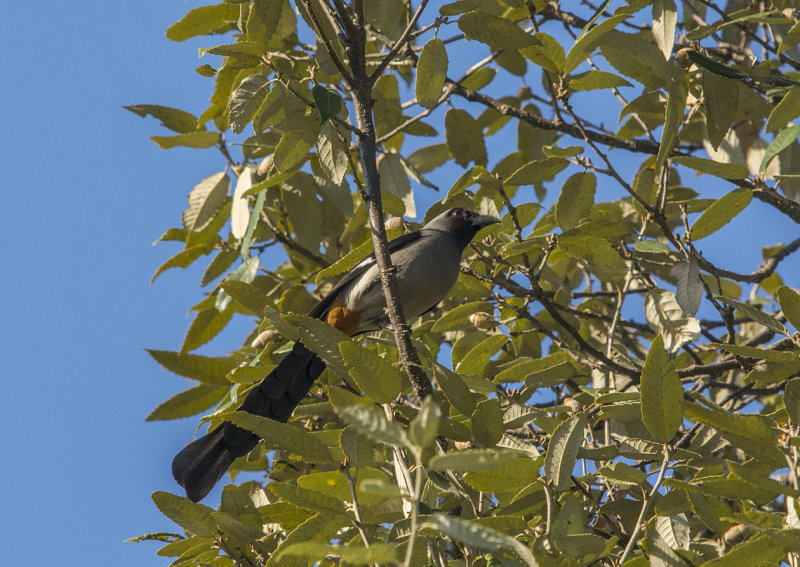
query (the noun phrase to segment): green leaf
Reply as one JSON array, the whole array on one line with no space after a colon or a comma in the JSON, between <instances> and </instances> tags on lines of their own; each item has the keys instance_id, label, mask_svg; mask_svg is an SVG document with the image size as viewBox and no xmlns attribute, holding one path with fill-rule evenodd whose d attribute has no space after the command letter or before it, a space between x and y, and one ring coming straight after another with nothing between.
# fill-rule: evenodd
<instances>
[{"instance_id":1,"label":"green leaf","mask_svg":"<svg viewBox=\"0 0 800 567\"><path fill-rule=\"evenodd\" d=\"M268 94L270 81L263 75L256 73L245 78L233 92L230 99L230 122L233 132L237 134L241 133L250 122Z\"/></svg>"},{"instance_id":2,"label":"green leaf","mask_svg":"<svg viewBox=\"0 0 800 567\"><path fill-rule=\"evenodd\" d=\"M709 138L712 146L717 149L729 130L733 121L736 117L736 113L739 97L739 88L733 80L722 77L712 72L704 72L702 79L703 94L705 103L706 124Z\"/></svg>"},{"instance_id":3,"label":"green leaf","mask_svg":"<svg viewBox=\"0 0 800 567\"><path fill-rule=\"evenodd\" d=\"M670 275L676 279L676 300L685 314L693 318L699 309L704 292L703 282L700 277L698 264L693 255L688 262L680 261L676 262L670 270Z\"/></svg>"},{"instance_id":4,"label":"green leaf","mask_svg":"<svg viewBox=\"0 0 800 567\"><path fill-rule=\"evenodd\" d=\"M740 311L744 315L753 321L763 325L773 331L787 336L791 336L783 324L773 317L750 305L743 303L721 296L716 296L715 299L733 307Z\"/></svg>"},{"instance_id":5,"label":"green leaf","mask_svg":"<svg viewBox=\"0 0 800 567\"><path fill-rule=\"evenodd\" d=\"M271 45L278 46L273 40L288 36L295 29L295 18L291 8L284 0L255 0L252 4L246 21L246 41L262 46Z\"/></svg>"},{"instance_id":6,"label":"green leaf","mask_svg":"<svg viewBox=\"0 0 800 567\"><path fill-rule=\"evenodd\" d=\"M714 428L735 447L756 458L781 466L785 463L782 452L776 447L775 436L769 419L759 415L742 415L729 412L718 407L707 407L699 403L682 400L681 404L684 410L684 416L691 421L702 423Z\"/></svg>"},{"instance_id":7,"label":"green leaf","mask_svg":"<svg viewBox=\"0 0 800 567\"><path fill-rule=\"evenodd\" d=\"M631 83L622 77L611 72L596 70L592 70L578 75L572 76L569 81L568 87L576 91L587 91L620 87L633 87Z\"/></svg>"},{"instance_id":8,"label":"green leaf","mask_svg":"<svg viewBox=\"0 0 800 567\"><path fill-rule=\"evenodd\" d=\"M410 167L422 174L427 173L442 165L448 160L449 156L446 144L439 143L423 147L416 150L410 155L406 159Z\"/></svg>"},{"instance_id":9,"label":"green leaf","mask_svg":"<svg viewBox=\"0 0 800 567\"><path fill-rule=\"evenodd\" d=\"M210 176L199 182L191 191L188 196L189 206L182 214L182 221L185 229L194 232L200 232L210 224L226 200L230 184L230 179L224 171Z\"/></svg>"},{"instance_id":10,"label":"green leaf","mask_svg":"<svg viewBox=\"0 0 800 567\"><path fill-rule=\"evenodd\" d=\"M478 403L475 410L472 415L471 420L473 437L487 448L496 445L502 436L503 430L503 413L496 398L490 398Z\"/></svg>"},{"instance_id":11,"label":"green leaf","mask_svg":"<svg viewBox=\"0 0 800 567\"><path fill-rule=\"evenodd\" d=\"M269 188L280 185L294 176L298 172L294 171L292 171L285 173L274 173L264 180L254 185L242 194L243 198L252 195L259 194ZM257 207L255 210L261 211Z\"/></svg>"},{"instance_id":12,"label":"green leaf","mask_svg":"<svg viewBox=\"0 0 800 567\"><path fill-rule=\"evenodd\" d=\"M780 132L768 146L759 168L759 172L762 176L766 171L769 164L777 155L796 141L800 135L800 124L791 126Z\"/></svg>"},{"instance_id":13,"label":"green leaf","mask_svg":"<svg viewBox=\"0 0 800 567\"><path fill-rule=\"evenodd\" d=\"M163 263L156 271L150 281L150 285L162 273L167 270L175 267L186 268L202 255L207 254L211 251L210 247L204 244L198 244L180 252Z\"/></svg>"},{"instance_id":14,"label":"green leaf","mask_svg":"<svg viewBox=\"0 0 800 567\"><path fill-rule=\"evenodd\" d=\"M481 472L500 468L520 459L520 453L515 451L498 449L462 449L435 456L431 459L428 466L431 470L463 472Z\"/></svg>"},{"instance_id":15,"label":"green leaf","mask_svg":"<svg viewBox=\"0 0 800 567\"><path fill-rule=\"evenodd\" d=\"M466 167L471 161L478 165L485 165L487 161L486 147L480 125L469 113L461 109L449 109L445 116L446 140L447 148L459 166Z\"/></svg>"},{"instance_id":16,"label":"green leaf","mask_svg":"<svg viewBox=\"0 0 800 567\"><path fill-rule=\"evenodd\" d=\"M479 342L468 351L458 362L456 367L456 371L462 374L470 374L483 375L485 369L488 365L491 357L495 355L507 342L508 338L502 334L488 336Z\"/></svg>"},{"instance_id":17,"label":"green leaf","mask_svg":"<svg viewBox=\"0 0 800 567\"><path fill-rule=\"evenodd\" d=\"M648 89L656 89L663 88L673 76L674 72L662 53L656 45L643 37L624 33L615 30L605 36L599 51L612 67L621 74L642 84Z\"/></svg>"},{"instance_id":18,"label":"green leaf","mask_svg":"<svg viewBox=\"0 0 800 567\"><path fill-rule=\"evenodd\" d=\"M337 411L344 421L352 426L359 434L379 442L391 445L404 445L406 441L405 432L393 422L389 421L376 407L369 405L354 405L349 407L337 408Z\"/></svg>"},{"instance_id":19,"label":"green leaf","mask_svg":"<svg viewBox=\"0 0 800 567\"><path fill-rule=\"evenodd\" d=\"M329 514L334 515L345 515L345 508L344 504L341 500L327 494L285 482L273 481L268 486L270 491L283 501L288 502L312 512Z\"/></svg>"},{"instance_id":20,"label":"green leaf","mask_svg":"<svg viewBox=\"0 0 800 567\"><path fill-rule=\"evenodd\" d=\"M433 442L437 433L442 415L441 410L434 400L432 396L428 396L424 401L420 410L414 419L410 424L408 430L409 436L412 442L422 449L428 448Z\"/></svg>"},{"instance_id":21,"label":"green leaf","mask_svg":"<svg viewBox=\"0 0 800 567\"><path fill-rule=\"evenodd\" d=\"M656 158L655 167L656 176L660 175L662 169L672 152L676 142L679 128L684 118L685 106L689 90L689 75L683 71L674 81L668 95L664 125L658 153Z\"/></svg>"},{"instance_id":22,"label":"green leaf","mask_svg":"<svg viewBox=\"0 0 800 567\"><path fill-rule=\"evenodd\" d=\"M219 401L228 390L227 386L221 386L210 384L201 384L179 393L158 405L146 418L147 421L155 421L176 419L191 416L209 408Z\"/></svg>"},{"instance_id":23,"label":"green leaf","mask_svg":"<svg viewBox=\"0 0 800 567\"><path fill-rule=\"evenodd\" d=\"M746 166L732 163L724 163L702 158L691 156L677 156L672 160L676 163L699 172L709 174L724 179L744 179L749 176L749 172Z\"/></svg>"},{"instance_id":24,"label":"green leaf","mask_svg":"<svg viewBox=\"0 0 800 567\"><path fill-rule=\"evenodd\" d=\"M230 358L211 357L168 351L147 349L147 351L155 361L167 370L181 376L218 386L230 384L225 378L228 372L237 367L236 361Z\"/></svg>"},{"instance_id":25,"label":"green leaf","mask_svg":"<svg viewBox=\"0 0 800 567\"><path fill-rule=\"evenodd\" d=\"M527 163L518 169L505 180L506 185L530 185L547 181L552 180L555 176L569 165L569 161L562 158L546 158L548 159L532 161Z\"/></svg>"},{"instance_id":26,"label":"green leaf","mask_svg":"<svg viewBox=\"0 0 800 567\"><path fill-rule=\"evenodd\" d=\"M250 283L236 279L229 279L220 283L219 287L234 300L244 307L252 313L260 317L264 315L267 305L274 306L273 302L269 298L262 290Z\"/></svg>"},{"instance_id":27,"label":"green leaf","mask_svg":"<svg viewBox=\"0 0 800 567\"><path fill-rule=\"evenodd\" d=\"M217 132L201 130L173 136L154 136L150 138L153 141L162 149L170 149L176 147L186 147L198 149L208 148L218 144L221 135Z\"/></svg>"},{"instance_id":28,"label":"green leaf","mask_svg":"<svg viewBox=\"0 0 800 567\"><path fill-rule=\"evenodd\" d=\"M316 143L316 149L319 162L323 170L330 180L336 185L341 185L349 165L347 150L343 145L339 138L335 128L332 123L328 122L321 127Z\"/></svg>"},{"instance_id":29,"label":"green leaf","mask_svg":"<svg viewBox=\"0 0 800 567\"><path fill-rule=\"evenodd\" d=\"M565 182L555 207L556 221L564 231L573 229L584 219L588 217L594 203L594 198L596 183L596 177L592 172L575 173Z\"/></svg>"},{"instance_id":30,"label":"green leaf","mask_svg":"<svg viewBox=\"0 0 800 567\"><path fill-rule=\"evenodd\" d=\"M520 54L533 62L543 69L550 72L558 74L563 74L566 58L564 48L551 36L542 32L538 32L533 35L534 43L527 47L520 49Z\"/></svg>"},{"instance_id":31,"label":"green leaf","mask_svg":"<svg viewBox=\"0 0 800 567\"><path fill-rule=\"evenodd\" d=\"M420 53L417 65L417 72L415 84L415 92L418 103L425 108L430 109L435 108L441 95L445 83L448 66L448 57L444 42L438 38L433 38L427 42Z\"/></svg>"},{"instance_id":32,"label":"green leaf","mask_svg":"<svg viewBox=\"0 0 800 567\"><path fill-rule=\"evenodd\" d=\"M236 411L225 415L226 419L238 426L253 432L266 441L269 446L276 446L288 453L299 455L312 462L325 463L331 461L331 453L327 446L306 430L298 426L255 415L244 411Z\"/></svg>"},{"instance_id":33,"label":"green leaf","mask_svg":"<svg viewBox=\"0 0 800 567\"><path fill-rule=\"evenodd\" d=\"M312 88L312 96L316 106L320 114L320 124L324 123L334 116L338 115L342 108L342 101L341 97L338 93L320 85L317 85Z\"/></svg>"},{"instance_id":34,"label":"green leaf","mask_svg":"<svg viewBox=\"0 0 800 567\"><path fill-rule=\"evenodd\" d=\"M476 405L474 397L468 386L464 382L459 375L438 364L434 364L434 371L437 385L443 392L452 405L460 412L464 415L469 416L473 414Z\"/></svg>"},{"instance_id":35,"label":"green leaf","mask_svg":"<svg viewBox=\"0 0 800 567\"><path fill-rule=\"evenodd\" d=\"M709 343L709 347L720 349L735 355L750 358L775 362L792 362L798 360L797 352L792 351L782 351L771 349L765 349L741 345L732 345L725 343Z\"/></svg>"},{"instance_id":36,"label":"green leaf","mask_svg":"<svg viewBox=\"0 0 800 567\"><path fill-rule=\"evenodd\" d=\"M634 248L637 252L653 254L667 254L670 250L669 246L663 242L651 240L639 240L634 243Z\"/></svg>"},{"instance_id":37,"label":"green leaf","mask_svg":"<svg viewBox=\"0 0 800 567\"><path fill-rule=\"evenodd\" d=\"M217 526L211 514L214 510L200 503L193 503L187 499L170 493L158 491L152 494L152 499L161 512L170 519L188 531L202 537L214 537L217 532Z\"/></svg>"},{"instance_id":38,"label":"green leaf","mask_svg":"<svg viewBox=\"0 0 800 567\"><path fill-rule=\"evenodd\" d=\"M255 279L259 265L259 259L257 255L253 257L245 258L237 268L226 276L226 281L241 281L249 284ZM221 285L213 306L219 311L222 311L228 307L233 300ZM258 315L263 315L264 310L263 307Z\"/></svg>"},{"instance_id":39,"label":"green leaf","mask_svg":"<svg viewBox=\"0 0 800 567\"><path fill-rule=\"evenodd\" d=\"M308 153L316 140L317 136L316 132L311 132L304 130L290 130L284 133L274 152L274 164L276 169L281 173L285 173L293 169L300 164L308 157Z\"/></svg>"},{"instance_id":40,"label":"green leaf","mask_svg":"<svg viewBox=\"0 0 800 567\"><path fill-rule=\"evenodd\" d=\"M501 549L513 550L522 560L525 564L533 566L538 565L537 561L527 547L513 538L500 532L473 522L468 522L453 516L435 513L427 521L422 524L421 528L427 528L444 534L457 541L462 542L478 549L485 549L491 551L497 551Z\"/></svg>"},{"instance_id":41,"label":"green leaf","mask_svg":"<svg viewBox=\"0 0 800 567\"><path fill-rule=\"evenodd\" d=\"M745 73L737 69L721 63L705 56L698 51L690 50L686 52L689 60L701 67L721 77L732 79L739 79L748 78Z\"/></svg>"},{"instance_id":42,"label":"green leaf","mask_svg":"<svg viewBox=\"0 0 800 567\"><path fill-rule=\"evenodd\" d=\"M502 371L494 377L494 382L500 384L524 382L530 387L550 387L560 384L575 375L575 368L570 364L567 354L560 351L542 358L519 357Z\"/></svg>"},{"instance_id":43,"label":"green leaf","mask_svg":"<svg viewBox=\"0 0 800 567\"><path fill-rule=\"evenodd\" d=\"M533 36L522 29L516 24L507 19L484 12L473 11L463 14L458 20L458 26L467 37L484 43L494 50L516 50L534 44Z\"/></svg>"},{"instance_id":44,"label":"green leaf","mask_svg":"<svg viewBox=\"0 0 800 567\"><path fill-rule=\"evenodd\" d=\"M658 440L664 443L668 443L676 433L682 421L682 413L679 403L683 396L683 390L681 382L664 348L663 338L659 334L653 341L643 366L641 380L641 405L642 421L649 432Z\"/></svg>"},{"instance_id":45,"label":"green leaf","mask_svg":"<svg viewBox=\"0 0 800 567\"><path fill-rule=\"evenodd\" d=\"M621 462L616 462L609 465L600 467L598 471L603 477L614 484L631 485L644 485L647 478L647 473Z\"/></svg>"},{"instance_id":46,"label":"green leaf","mask_svg":"<svg viewBox=\"0 0 800 567\"><path fill-rule=\"evenodd\" d=\"M391 363L380 356L374 351L361 346L350 340L340 342L338 346L345 364L349 368L349 373L365 396L380 404L390 403L394 401L400 393L402 386L401 377Z\"/></svg>"},{"instance_id":47,"label":"green leaf","mask_svg":"<svg viewBox=\"0 0 800 567\"><path fill-rule=\"evenodd\" d=\"M795 378L788 382L785 388L784 397L784 401L787 412L795 427L800 425L800 378Z\"/></svg>"},{"instance_id":48,"label":"green leaf","mask_svg":"<svg viewBox=\"0 0 800 567\"><path fill-rule=\"evenodd\" d=\"M614 281L623 279L627 270L625 263L619 255L604 238L586 235L561 236L558 241L558 246L571 256L581 261L588 270L598 276L602 281Z\"/></svg>"},{"instance_id":49,"label":"green leaf","mask_svg":"<svg viewBox=\"0 0 800 567\"><path fill-rule=\"evenodd\" d=\"M218 4L209 6L204 6L191 9L181 20L173 24L167 29L166 37L172 41L181 42L196 36L224 33L235 28L239 15L239 9L237 5L229 4Z\"/></svg>"},{"instance_id":50,"label":"green leaf","mask_svg":"<svg viewBox=\"0 0 800 567\"><path fill-rule=\"evenodd\" d=\"M309 564L315 564L329 557L340 557L342 562L351 565L395 564L397 560L397 549L395 545L372 542L368 548L355 545L339 545L309 542L299 542L288 546L282 545L277 557L293 556L311 560Z\"/></svg>"},{"instance_id":51,"label":"green leaf","mask_svg":"<svg viewBox=\"0 0 800 567\"><path fill-rule=\"evenodd\" d=\"M441 333L458 329L469 329L474 327L469 320L469 316L475 313L484 312L493 312L493 308L492 304L484 301L477 301L458 306L447 312L435 322L431 330L435 333Z\"/></svg>"},{"instance_id":52,"label":"green leaf","mask_svg":"<svg viewBox=\"0 0 800 567\"><path fill-rule=\"evenodd\" d=\"M745 209L752 199L752 191L745 188L741 188L733 190L710 205L693 224L691 228L691 232L692 240L696 241L711 235L729 222Z\"/></svg>"},{"instance_id":53,"label":"green leaf","mask_svg":"<svg viewBox=\"0 0 800 567\"><path fill-rule=\"evenodd\" d=\"M351 525L351 520L342 514L331 514L319 513L309 518L292 530L278 548L278 552L272 554L263 567L272 567L301 566L307 564L304 562L292 563L286 557L278 558L280 551L283 547L289 548L298 543L308 544L311 540L327 544L339 531L342 527Z\"/></svg>"},{"instance_id":54,"label":"green leaf","mask_svg":"<svg viewBox=\"0 0 800 567\"><path fill-rule=\"evenodd\" d=\"M263 45L257 42L240 41L233 44L228 44L198 49L199 56L201 57L207 54L222 56L227 57L242 58L253 64L257 63L259 57L263 54L265 50Z\"/></svg>"},{"instance_id":55,"label":"green leaf","mask_svg":"<svg viewBox=\"0 0 800 567\"><path fill-rule=\"evenodd\" d=\"M233 308L229 306L224 311L220 311L213 307L202 311L198 312L190 325L181 347L181 353L185 353L198 348L212 339L226 326L232 317L234 312Z\"/></svg>"},{"instance_id":56,"label":"green leaf","mask_svg":"<svg viewBox=\"0 0 800 567\"><path fill-rule=\"evenodd\" d=\"M577 459L578 450L582 443L587 419L584 414L576 414L560 424L554 431L549 443L544 464L544 473L547 479L551 481L556 489L562 491L566 489L570 482L570 478Z\"/></svg>"},{"instance_id":57,"label":"green leaf","mask_svg":"<svg viewBox=\"0 0 800 567\"><path fill-rule=\"evenodd\" d=\"M776 296L778 302L781 308L783 314L789 322L796 330L800 330L800 294L793 289L782 285L777 291Z\"/></svg>"},{"instance_id":58,"label":"green leaf","mask_svg":"<svg viewBox=\"0 0 800 567\"><path fill-rule=\"evenodd\" d=\"M586 33L581 35L572 47L566 57L564 69L565 73L570 73L588 58L597 46L602 40L604 35L613 30L617 25L630 17L628 14L621 14L610 17L592 28Z\"/></svg>"},{"instance_id":59,"label":"green leaf","mask_svg":"<svg viewBox=\"0 0 800 567\"><path fill-rule=\"evenodd\" d=\"M771 111L766 127L766 132L772 132L784 127L789 122L800 116L800 88L795 88L788 91L780 102Z\"/></svg>"},{"instance_id":60,"label":"green leaf","mask_svg":"<svg viewBox=\"0 0 800 567\"><path fill-rule=\"evenodd\" d=\"M179 109L159 105L142 104L122 107L142 117L150 115L159 120L163 126L169 129L182 134L193 132L198 129L197 118L193 114Z\"/></svg>"}]
</instances>

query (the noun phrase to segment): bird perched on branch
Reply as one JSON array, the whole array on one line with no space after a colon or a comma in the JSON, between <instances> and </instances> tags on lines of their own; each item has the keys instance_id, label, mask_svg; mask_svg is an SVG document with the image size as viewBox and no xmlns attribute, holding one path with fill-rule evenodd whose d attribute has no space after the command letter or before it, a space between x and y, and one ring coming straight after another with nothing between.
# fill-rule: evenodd
<instances>
[{"instance_id":1,"label":"bird perched on branch","mask_svg":"<svg viewBox=\"0 0 800 567\"><path fill-rule=\"evenodd\" d=\"M462 252L481 228L500 221L496 218L459 208L453 208L437 216L418 231L403 235L389 242L388 248L392 264L397 268L396 279L399 297L405 317L411 319L433 309L446 295L457 281ZM350 336L387 327L389 323L385 310L386 303L380 279L380 273L373 254L348 271L326 297L311 310L308 316L323 320ZM188 498L195 502L203 499L216 484L235 459L245 455L257 445L259 437L255 434L226 421L203 437L188 444L173 460L172 473L177 482L185 488ZM325 368L325 363L298 341L287 356L255 387L248 394L238 409L285 423Z\"/></svg>"}]
</instances>

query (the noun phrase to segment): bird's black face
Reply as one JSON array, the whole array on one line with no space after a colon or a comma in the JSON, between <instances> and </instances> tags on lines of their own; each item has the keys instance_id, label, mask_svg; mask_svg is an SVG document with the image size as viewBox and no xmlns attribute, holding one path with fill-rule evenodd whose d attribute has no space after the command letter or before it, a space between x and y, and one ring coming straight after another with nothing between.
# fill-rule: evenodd
<instances>
[{"instance_id":1,"label":"bird's black face","mask_svg":"<svg viewBox=\"0 0 800 567\"><path fill-rule=\"evenodd\" d=\"M428 226L445 230L458 237L464 247L468 244L481 228L499 222L496 217L488 215L481 215L473 211L461 208L453 208L440 215L431 221Z\"/></svg>"}]
</instances>

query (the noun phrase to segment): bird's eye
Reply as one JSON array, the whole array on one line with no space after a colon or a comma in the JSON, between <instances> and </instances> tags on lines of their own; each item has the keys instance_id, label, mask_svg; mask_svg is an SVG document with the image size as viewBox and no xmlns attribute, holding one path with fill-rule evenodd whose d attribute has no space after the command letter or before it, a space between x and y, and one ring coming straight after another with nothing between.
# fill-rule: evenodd
<instances>
[{"instance_id":1,"label":"bird's eye","mask_svg":"<svg viewBox=\"0 0 800 567\"><path fill-rule=\"evenodd\" d=\"M459 209L455 209L452 213L452 216L456 217L460 217L464 215L464 214L463 210Z\"/></svg>"}]
</instances>

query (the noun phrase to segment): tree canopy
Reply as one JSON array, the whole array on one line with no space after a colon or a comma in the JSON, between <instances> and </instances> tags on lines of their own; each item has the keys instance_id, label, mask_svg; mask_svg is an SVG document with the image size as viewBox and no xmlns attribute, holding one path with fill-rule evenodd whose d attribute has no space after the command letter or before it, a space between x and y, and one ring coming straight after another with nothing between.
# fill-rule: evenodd
<instances>
[{"instance_id":1,"label":"tree canopy","mask_svg":"<svg viewBox=\"0 0 800 567\"><path fill-rule=\"evenodd\" d=\"M205 265L192 319L180 349L149 351L161 366L192 381L190 387L154 408L149 421L201 415L212 426L228 419L266 439L231 470L263 473L262 480L226 485L217 509L160 491L152 500L183 532L141 536L166 542L158 553L179 565L666 565L799 564L800 295L788 267L800 241L777 242L771 228L800 222L800 15L789 1L642 0L569 3L540 0L460 0L444 4L418 0L234 0L191 9L165 33L176 42L203 37L199 74L208 78L209 106L198 113L154 104L127 106L135 114L157 118L167 130L151 139L163 149L183 147L206 151L220 166L191 189L180 224L159 238L184 246L155 272ZM388 307L393 329L352 340L305 314L345 271L374 250L384 266L386 241L455 205L503 218L467 250L458 282L440 309L407 326L393 300ZM327 362L326 372L286 425L237 411L238 400L279 361L297 339ZM253 322L241 346L211 357L197 353L236 317ZM724 241L737 228L762 249L762 262L742 271L739 253ZM283 262L264 260L273 247L283 248ZM385 269L382 284L392 299L392 271ZM436 197L425 213L417 204Z\"/></svg>"}]
</instances>

